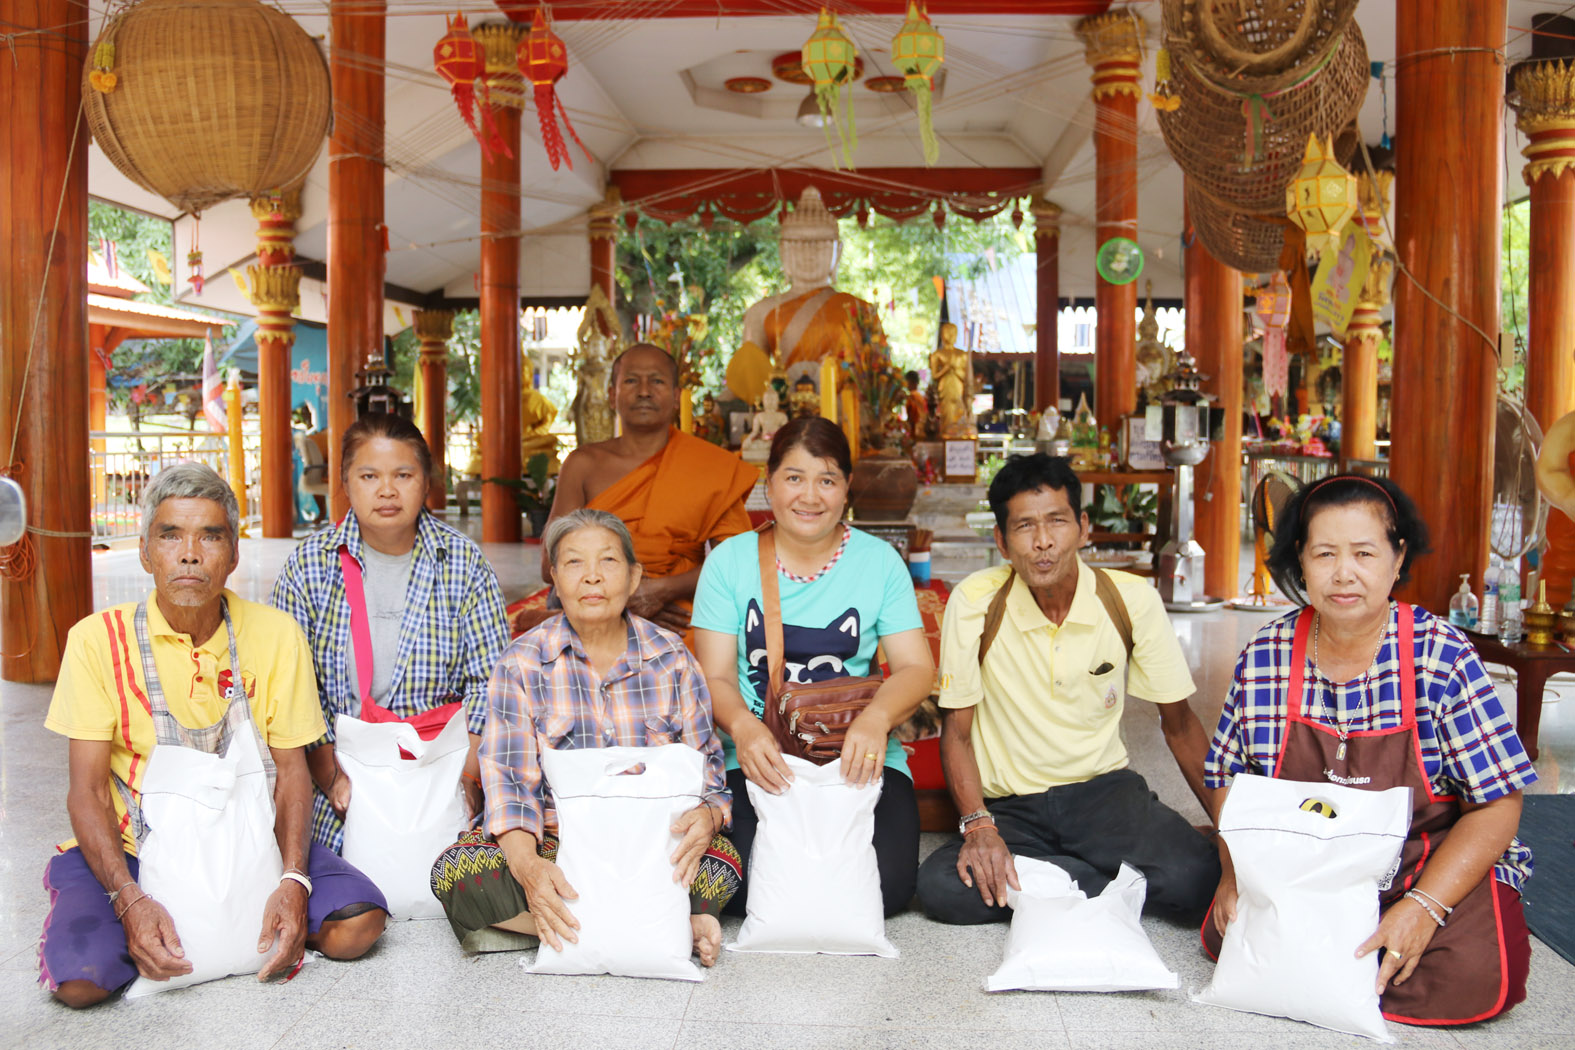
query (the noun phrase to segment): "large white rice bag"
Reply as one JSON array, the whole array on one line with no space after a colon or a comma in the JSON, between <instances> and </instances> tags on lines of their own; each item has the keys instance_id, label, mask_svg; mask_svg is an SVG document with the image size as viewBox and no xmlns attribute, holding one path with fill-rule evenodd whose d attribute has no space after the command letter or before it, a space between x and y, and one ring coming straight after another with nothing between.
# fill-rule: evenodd
<instances>
[{"instance_id":1,"label":"large white rice bag","mask_svg":"<svg viewBox=\"0 0 1575 1050\"><path fill-rule=\"evenodd\" d=\"M376 884L385 896L394 919L441 918L445 913L430 889L432 863L465 829L465 805L460 782L469 746L467 721L459 709L434 739L422 740L413 726L405 722L368 723L342 713L336 716L336 756L351 784L351 798L345 819L342 856ZM415 758L403 758L401 748Z\"/></svg>"},{"instance_id":2,"label":"large white rice bag","mask_svg":"<svg viewBox=\"0 0 1575 1050\"><path fill-rule=\"evenodd\" d=\"M1353 952L1379 925L1379 892L1393 877L1410 824L1411 790L1403 787L1379 791L1237 774L1221 813L1220 830L1231 852L1239 896L1237 918L1227 928L1211 985L1194 998L1199 1002L1258 1013L1288 1017L1349 1034L1390 1042L1376 991L1378 952L1356 959Z\"/></svg>"},{"instance_id":3,"label":"large white rice bag","mask_svg":"<svg viewBox=\"0 0 1575 1050\"><path fill-rule=\"evenodd\" d=\"M1008 888L1007 898L1013 913L1001 967L984 982L987 992L1014 990L1103 992L1177 988L1177 976L1162 963L1142 928L1140 918L1146 895L1146 877L1125 863L1098 897L1088 899L1065 870L1048 861L1015 856L1014 860L1021 890Z\"/></svg>"},{"instance_id":4,"label":"large white rice bag","mask_svg":"<svg viewBox=\"0 0 1575 1050\"><path fill-rule=\"evenodd\" d=\"M270 957L256 951L267 900L280 884L283 866L275 835L275 811L254 730L248 724L235 733L224 755L213 755L181 746L160 745L153 750L142 785L141 807L149 829L139 851L139 885L168 911L193 972L161 982L138 976L126 993L130 999L234 975L256 973Z\"/></svg>"},{"instance_id":5,"label":"large white rice bag","mask_svg":"<svg viewBox=\"0 0 1575 1050\"><path fill-rule=\"evenodd\" d=\"M681 840L670 831L674 821L700 803L704 782L704 755L689 746L675 743L652 748L620 747L541 752L543 772L553 795L560 825L557 864L579 898L565 902L579 924L576 944L564 941L561 952L541 942L531 973L600 974L698 981L704 976L691 960L693 939L690 921L689 888L674 881L671 857Z\"/></svg>"},{"instance_id":6,"label":"large white rice bag","mask_svg":"<svg viewBox=\"0 0 1575 1050\"><path fill-rule=\"evenodd\" d=\"M856 789L843 780L838 762L817 765L793 756L784 756L795 777L788 791L776 796L750 781L746 787L759 822L749 863L747 916L730 951L874 955L895 959L899 952L885 936L883 903L877 859L873 844L874 813L881 791L880 781Z\"/></svg>"}]
</instances>

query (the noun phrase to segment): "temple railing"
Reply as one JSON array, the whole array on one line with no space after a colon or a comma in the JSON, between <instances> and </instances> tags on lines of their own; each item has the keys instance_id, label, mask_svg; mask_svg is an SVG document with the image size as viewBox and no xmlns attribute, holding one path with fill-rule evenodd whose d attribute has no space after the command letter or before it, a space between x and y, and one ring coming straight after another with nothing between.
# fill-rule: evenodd
<instances>
[{"instance_id":1,"label":"temple railing","mask_svg":"<svg viewBox=\"0 0 1575 1050\"><path fill-rule=\"evenodd\" d=\"M126 432L91 432L92 534L94 544L134 538L139 535L141 499L146 487L162 469L180 462L202 462L229 480L228 438L217 434L146 429ZM247 488L247 505L242 526L260 525L260 436L253 420L243 431L243 450Z\"/></svg>"}]
</instances>

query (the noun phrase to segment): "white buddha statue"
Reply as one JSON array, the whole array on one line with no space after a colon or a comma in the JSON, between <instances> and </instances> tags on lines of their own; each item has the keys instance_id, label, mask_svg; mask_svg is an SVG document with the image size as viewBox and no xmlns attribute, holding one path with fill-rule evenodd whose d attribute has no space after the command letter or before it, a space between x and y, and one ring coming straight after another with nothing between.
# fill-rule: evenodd
<instances>
[{"instance_id":1,"label":"white buddha statue","mask_svg":"<svg viewBox=\"0 0 1575 1050\"><path fill-rule=\"evenodd\" d=\"M741 451L742 457L746 462L764 463L768 460L771 442L778 430L788 422L787 416L781 412L779 406L780 400L774 388L768 385L762 397L762 408L753 418L750 432L742 442Z\"/></svg>"}]
</instances>

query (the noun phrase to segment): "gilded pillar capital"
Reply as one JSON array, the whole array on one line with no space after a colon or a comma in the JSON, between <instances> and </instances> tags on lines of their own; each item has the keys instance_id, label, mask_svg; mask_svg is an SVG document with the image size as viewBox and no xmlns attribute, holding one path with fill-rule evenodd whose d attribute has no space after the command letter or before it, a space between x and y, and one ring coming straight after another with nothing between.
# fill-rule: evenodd
<instances>
[{"instance_id":1,"label":"gilded pillar capital","mask_svg":"<svg viewBox=\"0 0 1575 1050\"><path fill-rule=\"evenodd\" d=\"M1141 99L1142 52L1141 43L1146 31L1144 20L1129 8L1085 17L1078 22L1076 30L1085 45L1087 62L1092 68L1093 95L1095 100L1122 95Z\"/></svg>"},{"instance_id":2,"label":"gilded pillar capital","mask_svg":"<svg viewBox=\"0 0 1575 1050\"><path fill-rule=\"evenodd\" d=\"M1528 162L1524 170L1525 181L1529 184L1545 174L1559 175L1564 171L1575 167L1575 65L1560 59L1540 62L1528 62L1515 69L1513 77L1514 89L1510 101L1517 114L1517 125L1528 140L1522 151Z\"/></svg>"},{"instance_id":3,"label":"gilded pillar capital","mask_svg":"<svg viewBox=\"0 0 1575 1050\"><path fill-rule=\"evenodd\" d=\"M588 212L589 218L588 235L591 240L614 239L618 236L618 218L622 208L621 192L617 186L609 185L606 189L604 199L601 203L592 206Z\"/></svg>"},{"instance_id":4,"label":"gilded pillar capital","mask_svg":"<svg viewBox=\"0 0 1575 1050\"><path fill-rule=\"evenodd\" d=\"M486 85L493 103L521 110L524 105L524 80L518 65L517 48L526 35L526 27L508 22L490 22L473 27L472 34L483 49Z\"/></svg>"},{"instance_id":5,"label":"gilded pillar capital","mask_svg":"<svg viewBox=\"0 0 1575 1050\"><path fill-rule=\"evenodd\" d=\"M287 318L300 305L299 286L302 276L300 268L293 266L279 266L256 265L247 267L249 295L254 306L259 309L282 313Z\"/></svg>"},{"instance_id":6,"label":"gilded pillar capital","mask_svg":"<svg viewBox=\"0 0 1575 1050\"><path fill-rule=\"evenodd\" d=\"M1037 195L1032 198L1031 209L1035 222L1036 235L1058 237L1060 232L1060 222L1062 211L1060 206Z\"/></svg>"},{"instance_id":7,"label":"gilded pillar capital","mask_svg":"<svg viewBox=\"0 0 1575 1050\"><path fill-rule=\"evenodd\" d=\"M454 312L450 310L416 310L414 314L414 327L422 346L422 354L446 354L446 344L453 334Z\"/></svg>"}]
</instances>

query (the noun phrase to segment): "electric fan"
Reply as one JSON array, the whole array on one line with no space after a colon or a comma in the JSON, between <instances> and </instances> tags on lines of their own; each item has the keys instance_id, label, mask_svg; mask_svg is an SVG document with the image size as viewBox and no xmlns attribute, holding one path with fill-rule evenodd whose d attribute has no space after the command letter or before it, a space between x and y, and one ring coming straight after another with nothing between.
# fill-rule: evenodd
<instances>
[{"instance_id":1,"label":"electric fan","mask_svg":"<svg viewBox=\"0 0 1575 1050\"><path fill-rule=\"evenodd\" d=\"M1274 526L1287 503L1300 487L1300 482L1290 474L1272 469L1263 476L1256 487L1251 500L1251 510L1255 539L1254 567L1251 590L1248 596L1227 602L1232 609L1275 609L1289 607L1292 603L1274 592L1273 583L1267 567L1267 556L1273 541Z\"/></svg>"}]
</instances>

